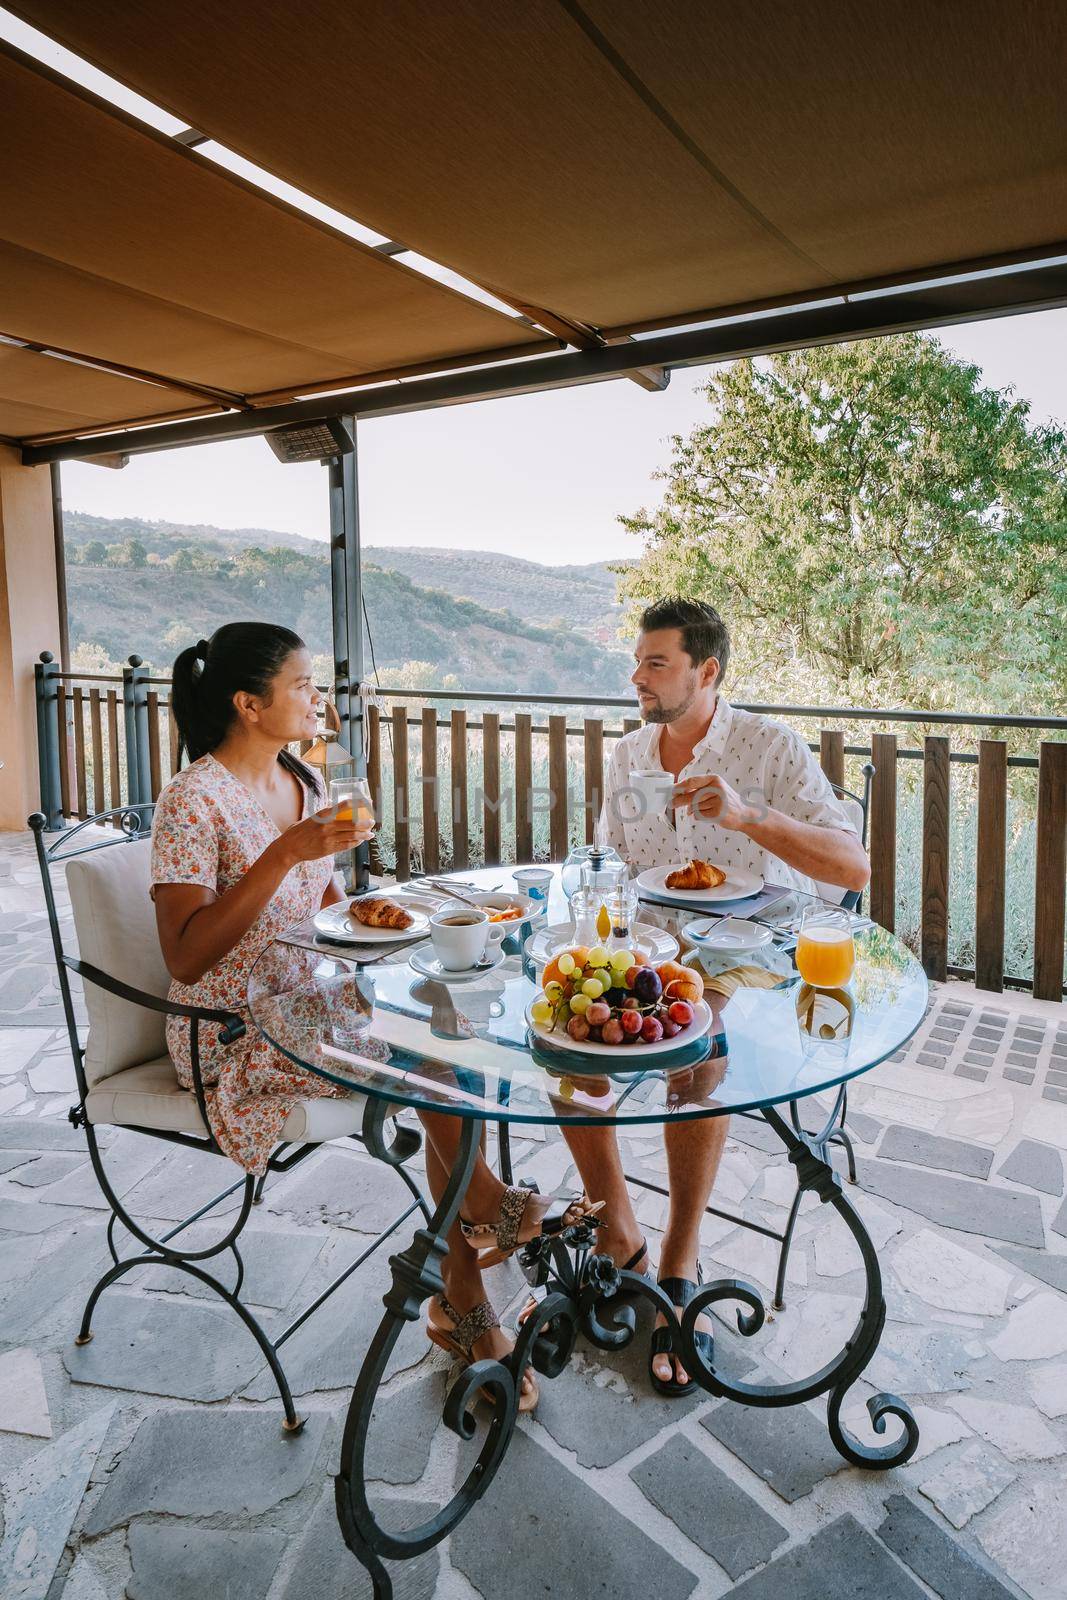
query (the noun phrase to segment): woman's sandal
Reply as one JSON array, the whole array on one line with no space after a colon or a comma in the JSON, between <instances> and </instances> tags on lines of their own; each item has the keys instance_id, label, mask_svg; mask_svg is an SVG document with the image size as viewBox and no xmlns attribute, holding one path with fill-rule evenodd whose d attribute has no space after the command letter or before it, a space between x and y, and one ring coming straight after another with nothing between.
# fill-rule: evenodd
<instances>
[{"instance_id":1,"label":"woman's sandal","mask_svg":"<svg viewBox=\"0 0 1067 1600\"><path fill-rule=\"evenodd\" d=\"M461 1219L460 1226L465 1239L475 1247L485 1241L494 1241L488 1249L479 1250L479 1266L484 1268L497 1264L510 1256L527 1241L519 1238L524 1216L530 1201L537 1191L526 1187L507 1186L501 1199L499 1217L495 1223L471 1223ZM542 1235L556 1235L566 1227L597 1213L603 1208L603 1202L590 1203L583 1195L576 1198L557 1195L540 1220L538 1233Z\"/></svg>"},{"instance_id":2,"label":"woman's sandal","mask_svg":"<svg viewBox=\"0 0 1067 1600\"><path fill-rule=\"evenodd\" d=\"M473 1345L492 1329L500 1326L499 1319L488 1299L482 1301L462 1316L445 1296L440 1296L431 1302L426 1325L427 1336L432 1343L469 1365L480 1359L473 1355ZM518 1400L519 1414L527 1414L533 1411L539 1400L539 1388L533 1371L528 1366L523 1373ZM433 1312L436 1307L449 1319L449 1327L433 1321ZM492 1399L490 1391L482 1388L481 1393L487 1398Z\"/></svg>"},{"instance_id":3,"label":"woman's sandal","mask_svg":"<svg viewBox=\"0 0 1067 1600\"><path fill-rule=\"evenodd\" d=\"M515 1320L516 1331L520 1331L545 1295L546 1291L542 1289L534 1291L517 1314ZM620 1267L619 1271L634 1271L639 1261L649 1253L646 1240L642 1239L639 1247L627 1262ZM652 1283L650 1268L640 1275ZM623 1289L617 1297L612 1295L611 1299L623 1298L627 1292Z\"/></svg>"},{"instance_id":4,"label":"woman's sandal","mask_svg":"<svg viewBox=\"0 0 1067 1600\"><path fill-rule=\"evenodd\" d=\"M674 1398L691 1393L698 1387L691 1376L684 1384L673 1376L668 1379L661 1378L654 1369L654 1358L663 1355L680 1360L680 1353L672 1348L671 1332L668 1326L653 1329L649 1354L649 1378L654 1389L664 1396ZM677 1311L682 1312L696 1294L703 1281L703 1272L698 1262L696 1284L689 1279L671 1277L660 1279L657 1285L668 1297ZM695 1331L694 1340L697 1351L710 1365L714 1352L714 1341L711 1331Z\"/></svg>"}]
</instances>

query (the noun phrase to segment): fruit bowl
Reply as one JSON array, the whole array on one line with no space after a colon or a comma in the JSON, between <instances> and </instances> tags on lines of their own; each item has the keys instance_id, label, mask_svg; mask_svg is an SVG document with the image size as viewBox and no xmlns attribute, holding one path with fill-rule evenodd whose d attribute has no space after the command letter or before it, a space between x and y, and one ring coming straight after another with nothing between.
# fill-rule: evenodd
<instances>
[{"instance_id":1,"label":"fruit bowl","mask_svg":"<svg viewBox=\"0 0 1067 1600\"><path fill-rule=\"evenodd\" d=\"M541 993L527 1007L526 1018L537 1039L580 1053L643 1055L674 1049L698 1039L710 1027L711 1011L702 999L702 981L691 969L671 960L654 967L641 952L633 950L608 951L602 947L572 947L557 954L544 968Z\"/></svg>"}]
</instances>

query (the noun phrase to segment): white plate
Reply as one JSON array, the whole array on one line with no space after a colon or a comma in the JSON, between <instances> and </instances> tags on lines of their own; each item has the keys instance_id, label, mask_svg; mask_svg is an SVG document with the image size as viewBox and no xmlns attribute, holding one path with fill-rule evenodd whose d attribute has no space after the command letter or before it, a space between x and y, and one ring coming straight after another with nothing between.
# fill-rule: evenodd
<instances>
[{"instance_id":1,"label":"white plate","mask_svg":"<svg viewBox=\"0 0 1067 1600\"><path fill-rule=\"evenodd\" d=\"M337 903L318 912L313 919L316 932L334 940L342 940L353 944L394 943L425 936L429 931L429 919L423 911L398 900L413 920L405 930L365 926L350 916L348 903Z\"/></svg>"},{"instance_id":2,"label":"white plate","mask_svg":"<svg viewBox=\"0 0 1067 1600\"><path fill-rule=\"evenodd\" d=\"M679 943L670 933L651 924L637 923L633 930L634 937L628 943L648 957L654 966L675 958L679 950ZM573 945L573 930L571 924L557 924L534 932L526 942L523 953L537 964L546 963L554 954Z\"/></svg>"},{"instance_id":3,"label":"white plate","mask_svg":"<svg viewBox=\"0 0 1067 1600\"><path fill-rule=\"evenodd\" d=\"M411 953L408 958L410 967L424 976L444 982L459 982L470 981L482 977L496 968L506 959L504 952L499 948L488 953L488 959L475 967L466 969L447 969L432 952L432 946L422 946Z\"/></svg>"},{"instance_id":4,"label":"white plate","mask_svg":"<svg viewBox=\"0 0 1067 1600\"><path fill-rule=\"evenodd\" d=\"M764 886L763 875L738 868L720 869L727 872L726 881L714 889L702 890L667 889L665 880L668 876L681 869L679 864L645 870L636 879L638 890L653 894L671 903L695 907L745 898L757 894Z\"/></svg>"},{"instance_id":5,"label":"white plate","mask_svg":"<svg viewBox=\"0 0 1067 1600\"><path fill-rule=\"evenodd\" d=\"M727 916L723 918L687 924L684 931L686 937L706 949L714 951L751 952L761 949L771 942L773 936L771 929L740 917Z\"/></svg>"},{"instance_id":6,"label":"white plate","mask_svg":"<svg viewBox=\"0 0 1067 1600\"><path fill-rule=\"evenodd\" d=\"M475 891L465 894L467 899L491 913L494 909L501 910L511 907L519 907L524 914L519 918L510 919L502 925L510 931L528 927L544 915L546 908L545 903L518 891L512 892L501 891Z\"/></svg>"},{"instance_id":7,"label":"white plate","mask_svg":"<svg viewBox=\"0 0 1067 1600\"><path fill-rule=\"evenodd\" d=\"M571 1053L579 1053L613 1060L624 1058L638 1061L675 1052L697 1041L710 1030L712 1019L712 1012L706 1001L693 1002L694 1020L683 1032L669 1039L664 1038L651 1044L613 1046L595 1042L572 1040L565 1030L553 1033L547 1024L538 1023L532 1019L530 1011L533 1001L526 1007L525 1018L530 1031L538 1042Z\"/></svg>"}]
</instances>

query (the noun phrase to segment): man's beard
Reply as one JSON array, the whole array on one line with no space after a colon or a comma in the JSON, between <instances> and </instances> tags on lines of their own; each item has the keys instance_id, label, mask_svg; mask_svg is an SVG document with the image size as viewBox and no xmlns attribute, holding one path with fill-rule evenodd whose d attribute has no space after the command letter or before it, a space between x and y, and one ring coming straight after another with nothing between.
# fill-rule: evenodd
<instances>
[{"instance_id":1,"label":"man's beard","mask_svg":"<svg viewBox=\"0 0 1067 1600\"><path fill-rule=\"evenodd\" d=\"M658 702L641 713L645 723L668 724L678 719L688 711L696 698L697 690L696 686L692 685L687 695L683 701L672 707L667 707Z\"/></svg>"}]
</instances>

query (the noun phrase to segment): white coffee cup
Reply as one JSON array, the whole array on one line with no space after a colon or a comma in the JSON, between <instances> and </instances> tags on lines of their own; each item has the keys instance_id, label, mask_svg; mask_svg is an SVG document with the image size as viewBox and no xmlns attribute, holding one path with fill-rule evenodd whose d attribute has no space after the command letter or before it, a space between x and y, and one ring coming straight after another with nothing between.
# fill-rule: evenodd
<instances>
[{"instance_id":1,"label":"white coffee cup","mask_svg":"<svg viewBox=\"0 0 1067 1600\"><path fill-rule=\"evenodd\" d=\"M506 934L508 923L491 924L485 911L475 907L468 908L458 904L437 911L430 919L430 931L435 953L443 968L450 971L468 970L481 960L490 944L499 944Z\"/></svg>"},{"instance_id":2,"label":"white coffee cup","mask_svg":"<svg viewBox=\"0 0 1067 1600\"><path fill-rule=\"evenodd\" d=\"M661 768L630 770L628 786L637 799L639 812L644 815L659 815L664 813L676 784L672 775Z\"/></svg>"}]
</instances>

